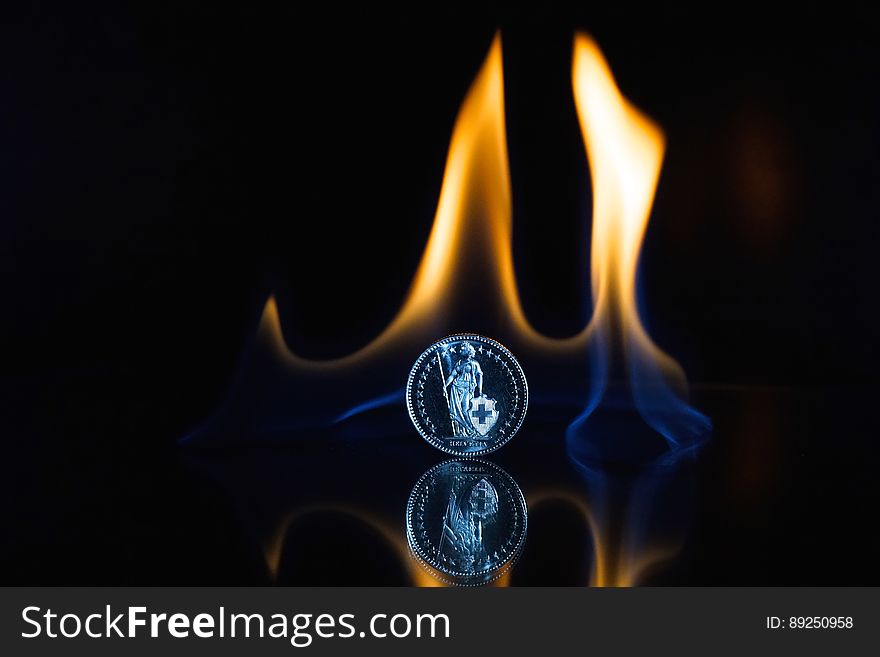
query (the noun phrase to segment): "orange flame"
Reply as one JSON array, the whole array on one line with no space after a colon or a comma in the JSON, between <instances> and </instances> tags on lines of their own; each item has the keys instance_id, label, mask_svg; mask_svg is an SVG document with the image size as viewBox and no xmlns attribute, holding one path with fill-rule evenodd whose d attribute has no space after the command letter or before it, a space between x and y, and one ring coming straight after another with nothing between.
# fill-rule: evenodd
<instances>
[{"instance_id":1,"label":"orange flame","mask_svg":"<svg viewBox=\"0 0 880 657\"><path fill-rule=\"evenodd\" d=\"M498 302L499 333L514 344L546 352L576 355L599 328L625 335L637 352L630 356L651 360L676 382L684 385L684 375L677 363L655 346L640 320L636 304L636 275L639 255L659 175L665 140L659 128L621 95L607 63L595 42L582 33L575 38L572 74L574 95L593 180L594 200L591 279L595 310L587 327L568 339L552 339L540 334L529 324L518 294L512 254L512 204L507 152L501 38L497 34L457 116L448 152L436 214L423 255L403 305L382 333L360 350L336 360L314 361L295 356L285 345L275 298L266 301L260 329L287 363L300 367L321 369L358 364L405 338L422 337L427 344L440 334L435 324L453 306L456 294L466 288L464 260L481 268L479 280L495 291Z\"/></svg>"},{"instance_id":2,"label":"orange flame","mask_svg":"<svg viewBox=\"0 0 880 657\"><path fill-rule=\"evenodd\" d=\"M609 66L597 45L590 37L581 34L575 38L572 77L576 107L590 166L594 189L591 258L591 281L595 310L588 330L627 338L624 347L627 359L636 358L651 361L676 383L683 387L685 383L684 374L679 365L655 345L642 324L637 307L636 284L638 261L658 180L665 148L665 138L659 127L624 98L617 86Z\"/></svg>"},{"instance_id":3,"label":"orange flame","mask_svg":"<svg viewBox=\"0 0 880 657\"><path fill-rule=\"evenodd\" d=\"M466 272L478 268L481 282L494 291L500 306L498 313L502 331L542 342L552 342L536 333L525 317L517 290L512 253L512 204L507 152L501 38L497 35L458 113L449 148L434 222L421 260L404 303L394 318L379 336L357 352L333 361L310 361L297 357L284 348L275 298L269 298L260 325L291 364L306 367L324 368L355 364L398 342L399 338L420 335L429 343L438 337L434 322L453 306L456 293L467 288ZM461 266L465 258L472 267Z\"/></svg>"},{"instance_id":4,"label":"orange flame","mask_svg":"<svg viewBox=\"0 0 880 657\"><path fill-rule=\"evenodd\" d=\"M663 160L665 141L660 128L623 97L597 44L581 33L574 40L572 79L574 98L593 182L594 202L591 256L591 284L594 302L593 318L581 331L567 339L552 339L538 333L527 320L518 294L512 254L512 202L506 138L501 38L497 35L461 107L454 126L433 226L406 298L397 314L380 334L362 349L336 360L312 361L293 354L284 342L276 299L266 301L259 332L282 361L304 374L365 368L384 354L401 353L401 344L422 347L446 333L471 327L437 325L447 319L476 267L481 283L495 292L498 337L526 352L565 359L567 364L586 358L586 344L593 342L610 351L610 339L621 343L626 361L643 363L683 389L686 381L679 365L655 345L642 324L637 307L636 284L638 260ZM661 554L615 555L606 528L585 510L594 537L597 559L591 583L602 586L624 586L634 584L643 567L659 558ZM281 533L267 547L267 560L277 567ZM383 522L376 523L403 554L400 538ZM412 571L413 580L420 584L434 583L420 572Z\"/></svg>"}]
</instances>

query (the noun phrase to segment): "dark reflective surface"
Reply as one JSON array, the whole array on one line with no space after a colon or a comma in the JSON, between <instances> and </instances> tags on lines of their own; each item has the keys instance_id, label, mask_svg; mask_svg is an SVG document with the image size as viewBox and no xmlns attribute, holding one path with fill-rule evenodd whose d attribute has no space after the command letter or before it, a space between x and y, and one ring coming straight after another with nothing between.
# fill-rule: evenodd
<instances>
[{"instance_id":1,"label":"dark reflective surface","mask_svg":"<svg viewBox=\"0 0 880 657\"><path fill-rule=\"evenodd\" d=\"M326 432L298 436L285 448L260 446L255 435L251 447L170 450L147 457L93 432L89 451L81 454L72 446L31 453L30 461L43 463L43 469L23 477L8 460L4 484L10 487L3 510L2 572L7 583L149 583L430 584L407 554L404 511L414 481L437 462L437 453L413 431L404 407L383 408ZM714 438L699 455L666 466L584 470L565 453L564 429L574 410L535 408L518 437L491 459L518 481L529 504L529 536L519 562L500 583L515 585L572 584L792 584L867 584L880 582L871 510L878 500L875 480L878 428L870 390L719 388L698 390L696 402L715 420Z\"/></svg>"}]
</instances>

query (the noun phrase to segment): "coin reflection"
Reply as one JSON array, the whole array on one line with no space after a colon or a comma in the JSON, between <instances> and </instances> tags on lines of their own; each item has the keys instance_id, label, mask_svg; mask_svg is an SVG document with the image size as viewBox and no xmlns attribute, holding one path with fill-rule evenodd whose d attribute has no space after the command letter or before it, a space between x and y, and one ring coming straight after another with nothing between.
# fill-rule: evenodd
<instances>
[{"instance_id":1,"label":"coin reflection","mask_svg":"<svg viewBox=\"0 0 880 657\"><path fill-rule=\"evenodd\" d=\"M458 585L479 585L489 583L507 572L520 554L526 537L527 509L524 495L515 480L498 466L480 459L455 459L438 464L423 474L412 490L407 507L407 539L413 557L433 576L447 583Z\"/></svg>"}]
</instances>

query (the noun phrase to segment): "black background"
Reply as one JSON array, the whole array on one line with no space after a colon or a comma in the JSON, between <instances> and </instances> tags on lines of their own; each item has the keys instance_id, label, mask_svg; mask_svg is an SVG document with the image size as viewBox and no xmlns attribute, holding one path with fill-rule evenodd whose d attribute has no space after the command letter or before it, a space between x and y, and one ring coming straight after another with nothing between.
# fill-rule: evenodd
<instances>
[{"instance_id":1,"label":"black background","mask_svg":"<svg viewBox=\"0 0 880 657\"><path fill-rule=\"evenodd\" d=\"M517 275L527 314L539 331L558 336L575 333L588 317L589 178L570 91L571 40L576 29L590 30L603 49L626 96L660 123L669 141L642 264L644 310L656 341L681 361L693 382L805 387L873 385L879 361L875 338L880 302L876 289L880 35L867 10L819 5L769 13L765 7L643 8L636 3L586 3L577 10L436 5L413 10L329 7L320 14L293 6L245 5L33 6L0 20L0 341L2 347L3 579L31 583L252 582L263 576L229 557L250 549L231 536L233 509L211 504L198 518L172 513L221 494L180 467L174 442L218 405L269 289L278 292L287 340L297 353L315 357L343 356L369 340L386 324L402 300L430 229L451 128L458 107L498 28L503 39Z\"/></svg>"}]
</instances>

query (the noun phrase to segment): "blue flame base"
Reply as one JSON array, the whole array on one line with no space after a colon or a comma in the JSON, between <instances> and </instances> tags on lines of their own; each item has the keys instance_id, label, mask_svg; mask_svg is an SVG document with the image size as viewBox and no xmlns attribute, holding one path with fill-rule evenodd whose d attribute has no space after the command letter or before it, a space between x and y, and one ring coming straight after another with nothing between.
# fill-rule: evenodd
<instances>
[{"instance_id":1,"label":"blue flame base","mask_svg":"<svg viewBox=\"0 0 880 657\"><path fill-rule=\"evenodd\" d=\"M662 391L662 399L649 398L640 390L637 395L629 389L611 391L605 390L595 394L590 404L569 426L566 432L566 447L570 457L576 462L587 467L598 464L615 464L639 466L677 459L687 453L694 452L707 442L711 435L712 425L709 418L675 396L667 388Z\"/></svg>"}]
</instances>

